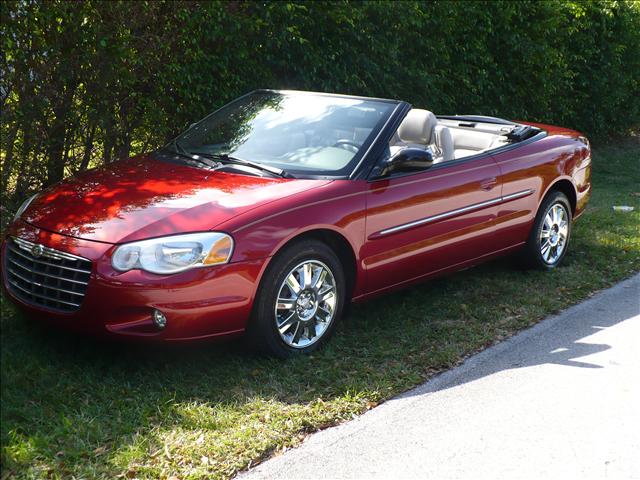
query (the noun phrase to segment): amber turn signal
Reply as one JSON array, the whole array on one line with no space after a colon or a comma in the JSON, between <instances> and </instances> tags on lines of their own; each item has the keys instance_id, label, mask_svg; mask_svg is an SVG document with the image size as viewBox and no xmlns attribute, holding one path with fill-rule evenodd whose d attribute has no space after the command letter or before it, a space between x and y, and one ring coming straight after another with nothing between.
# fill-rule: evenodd
<instances>
[{"instance_id":1,"label":"amber turn signal","mask_svg":"<svg viewBox=\"0 0 640 480\"><path fill-rule=\"evenodd\" d=\"M232 239L228 236L224 236L215 242L211 249L209 253L203 262L203 264L210 265L224 263L228 261L231 254L232 244Z\"/></svg>"}]
</instances>

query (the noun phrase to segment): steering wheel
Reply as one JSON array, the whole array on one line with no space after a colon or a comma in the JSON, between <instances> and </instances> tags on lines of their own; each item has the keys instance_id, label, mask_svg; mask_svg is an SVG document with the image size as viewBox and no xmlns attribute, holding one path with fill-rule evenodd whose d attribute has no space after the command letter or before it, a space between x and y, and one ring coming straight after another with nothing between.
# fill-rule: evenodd
<instances>
[{"instance_id":1,"label":"steering wheel","mask_svg":"<svg viewBox=\"0 0 640 480\"><path fill-rule=\"evenodd\" d=\"M360 148L361 145L349 139L340 139L332 146L335 147L342 148L346 150L352 151L356 154Z\"/></svg>"}]
</instances>

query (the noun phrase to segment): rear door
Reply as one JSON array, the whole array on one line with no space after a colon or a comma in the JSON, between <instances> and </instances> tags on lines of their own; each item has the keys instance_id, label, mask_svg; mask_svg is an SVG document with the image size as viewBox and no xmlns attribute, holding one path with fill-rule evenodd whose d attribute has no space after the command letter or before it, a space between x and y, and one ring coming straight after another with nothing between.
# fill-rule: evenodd
<instances>
[{"instance_id":1,"label":"rear door","mask_svg":"<svg viewBox=\"0 0 640 480\"><path fill-rule=\"evenodd\" d=\"M372 181L368 182L367 205L366 240L360 255L367 273L368 291L373 292L389 286L400 284L482 256L494 251L493 232L501 191L499 168L489 154L469 159L440 163L425 171Z\"/></svg>"}]
</instances>

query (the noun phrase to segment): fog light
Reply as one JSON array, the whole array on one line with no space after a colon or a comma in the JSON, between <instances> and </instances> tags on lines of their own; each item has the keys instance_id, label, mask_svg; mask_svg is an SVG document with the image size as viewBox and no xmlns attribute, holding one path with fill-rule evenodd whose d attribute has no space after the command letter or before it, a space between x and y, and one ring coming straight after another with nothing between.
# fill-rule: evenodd
<instances>
[{"instance_id":1,"label":"fog light","mask_svg":"<svg viewBox=\"0 0 640 480\"><path fill-rule=\"evenodd\" d=\"M165 315L161 312L158 310L153 309L153 322L156 327L160 329L161 329L165 328L167 323L167 319Z\"/></svg>"}]
</instances>

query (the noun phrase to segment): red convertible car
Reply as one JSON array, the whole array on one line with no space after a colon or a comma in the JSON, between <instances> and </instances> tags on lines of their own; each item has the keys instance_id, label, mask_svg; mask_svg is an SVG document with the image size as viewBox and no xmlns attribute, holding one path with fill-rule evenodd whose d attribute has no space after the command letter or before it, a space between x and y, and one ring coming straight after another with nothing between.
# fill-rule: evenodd
<instances>
[{"instance_id":1,"label":"red convertible car","mask_svg":"<svg viewBox=\"0 0 640 480\"><path fill-rule=\"evenodd\" d=\"M573 222L584 210L590 194L591 161L589 141L579 133L565 128L479 116L438 116L402 101L304 92L259 90L235 100L195 124L162 149L103 166L53 186L27 200L18 211L2 245L3 284L9 297L26 313L56 327L136 339L176 341L244 335L269 354L283 357L314 350L331 336L348 302L355 302L515 251L532 266L547 269L558 266L567 252Z\"/></svg>"}]
</instances>

